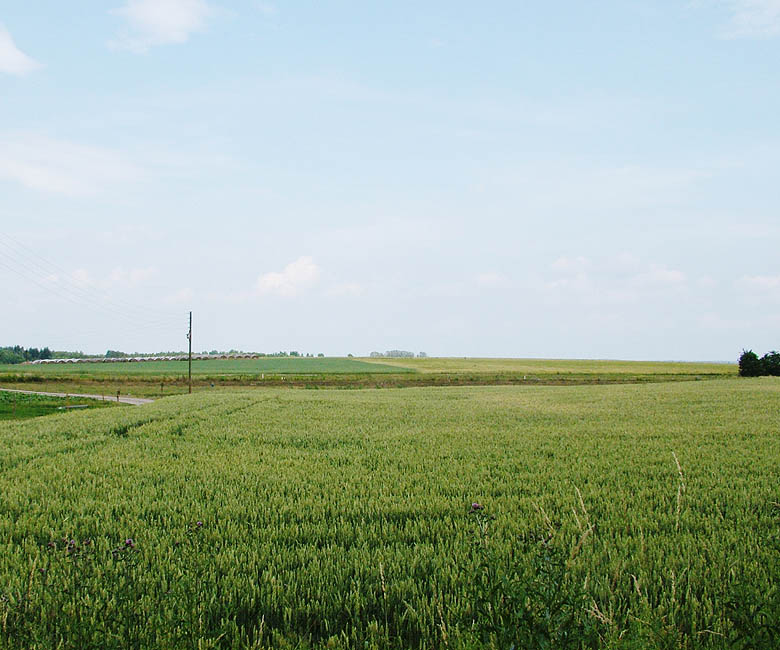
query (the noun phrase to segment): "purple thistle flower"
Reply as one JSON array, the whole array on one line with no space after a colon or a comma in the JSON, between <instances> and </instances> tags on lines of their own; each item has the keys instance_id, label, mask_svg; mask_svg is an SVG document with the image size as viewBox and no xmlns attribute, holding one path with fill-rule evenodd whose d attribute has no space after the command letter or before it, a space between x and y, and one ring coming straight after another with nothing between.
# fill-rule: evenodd
<instances>
[{"instance_id":1,"label":"purple thistle flower","mask_svg":"<svg viewBox=\"0 0 780 650\"><path fill-rule=\"evenodd\" d=\"M200 528L201 527L203 526L203 522L199 520L199 521L196 522L196 527Z\"/></svg>"},{"instance_id":2,"label":"purple thistle flower","mask_svg":"<svg viewBox=\"0 0 780 650\"><path fill-rule=\"evenodd\" d=\"M129 538L125 540L125 547L128 548L135 548L135 544L133 539L131 538Z\"/></svg>"},{"instance_id":3,"label":"purple thistle flower","mask_svg":"<svg viewBox=\"0 0 780 650\"><path fill-rule=\"evenodd\" d=\"M484 506L477 502L473 502L471 506L471 511L474 512L479 511L484 509Z\"/></svg>"}]
</instances>

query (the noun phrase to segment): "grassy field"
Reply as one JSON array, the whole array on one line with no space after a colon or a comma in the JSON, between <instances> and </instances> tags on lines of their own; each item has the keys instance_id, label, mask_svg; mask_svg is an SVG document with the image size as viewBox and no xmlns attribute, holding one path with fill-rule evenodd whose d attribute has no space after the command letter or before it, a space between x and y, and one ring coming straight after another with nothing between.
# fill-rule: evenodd
<instances>
[{"instance_id":1,"label":"grassy field","mask_svg":"<svg viewBox=\"0 0 780 650\"><path fill-rule=\"evenodd\" d=\"M737 363L669 362L597 360L516 359L486 358L453 358L373 359L365 358L360 361L414 370L425 373L502 373L551 374L632 375L673 374L700 375L708 374L717 375L737 375Z\"/></svg>"},{"instance_id":2,"label":"grassy field","mask_svg":"<svg viewBox=\"0 0 780 650\"><path fill-rule=\"evenodd\" d=\"M0 648L259 648L263 647L384 648L597 648L770 648L780 640L780 484L780 381L770 378L607 386L423 388L400 391L296 391L268 389L167 398L145 406L0 423Z\"/></svg>"},{"instance_id":3,"label":"grassy field","mask_svg":"<svg viewBox=\"0 0 780 650\"><path fill-rule=\"evenodd\" d=\"M110 402L103 402L99 400L69 397L62 398L47 396L12 393L0 391L0 420L18 420L56 413L62 410L73 409L99 408L115 405Z\"/></svg>"},{"instance_id":4,"label":"grassy field","mask_svg":"<svg viewBox=\"0 0 780 650\"><path fill-rule=\"evenodd\" d=\"M220 359L192 361L192 371L194 375L242 375L249 376L265 374L328 374L395 373L407 371L397 367L346 358L267 357L256 359ZM15 365L0 365L0 374L21 373L43 375L101 375L158 376L186 376L188 372L188 361L155 361L150 362L80 363L67 364Z\"/></svg>"},{"instance_id":5,"label":"grassy field","mask_svg":"<svg viewBox=\"0 0 780 650\"><path fill-rule=\"evenodd\" d=\"M309 388L373 388L447 386L621 383L639 383L726 378L736 376L736 364L724 364L605 361L497 359L406 359L394 360L348 359L267 358L256 360L215 360L193 362L193 390L197 392L246 386ZM188 392L186 362L141 362L133 363L0 366L0 386L8 388L33 388L37 390L107 394L131 394L135 396L154 397Z\"/></svg>"}]
</instances>

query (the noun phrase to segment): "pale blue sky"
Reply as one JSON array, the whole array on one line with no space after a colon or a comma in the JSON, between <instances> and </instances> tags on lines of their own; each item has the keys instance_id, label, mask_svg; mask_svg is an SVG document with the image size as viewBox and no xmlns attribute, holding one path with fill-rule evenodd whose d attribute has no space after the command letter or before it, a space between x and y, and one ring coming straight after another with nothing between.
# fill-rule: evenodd
<instances>
[{"instance_id":1,"label":"pale blue sky","mask_svg":"<svg viewBox=\"0 0 780 650\"><path fill-rule=\"evenodd\" d=\"M195 349L290 350L342 354L401 348L441 355L665 359L735 359L744 345L762 353L780 345L780 217L777 197L780 135L780 0L699 0L692 2L293 2L161 0L62 3L9 1L0 6L0 299L0 343L91 351L183 349L187 310L195 311Z\"/></svg>"}]
</instances>

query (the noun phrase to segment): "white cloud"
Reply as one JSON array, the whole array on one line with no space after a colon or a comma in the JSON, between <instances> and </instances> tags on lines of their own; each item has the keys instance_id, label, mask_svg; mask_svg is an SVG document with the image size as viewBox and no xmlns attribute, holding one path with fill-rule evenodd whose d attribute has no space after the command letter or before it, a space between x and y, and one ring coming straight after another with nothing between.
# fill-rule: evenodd
<instances>
[{"instance_id":1,"label":"white cloud","mask_svg":"<svg viewBox=\"0 0 780 650\"><path fill-rule=\"evenodd\" d=\"M686 277L684 273L680 271L653 264L647 269L633 276L630 280L631 284L640 287L660 288L681 286L686 281Z\"/></svg>"},{"instance_id":2,"label":"white cloud","mask_svg":"<svg viewBox=\"0 0 780 650\"><path fill-rule=\"evenodd\" d=\"M676 292L687 286L687 276L682 272L659 264L647 263L628 253L623 253L613 258L595 261L582 256L558 258L551 266L554 276L540 278L535 287L553 301L570 300L592 305L637 303L649 295L663 295L670 292Z\"/></svg>"},{"instance_id":3,"label":"white cloud","mask_svg":"<svg viewBox=\"0 0 780 650\"><path fill-rule=\"evenodd\" d=\"M731 28L726 35L730 37L771 37L780 35L780 0L730 0L729 4L733 14Z\"/></svg>"},{"instance_id":4,"label":"white cloud","mask_svg":"<svg viewBox=\"0 0 780 650\"><path fill-rule=\"evenodd\" d=\"M43 66L17 48L11 35L2 23L0 23L0 72L23 76Z\"/></svg>"},{"instance_id":5,"label":"white cloud","mask_svg":"<svg viewBox=\"0 0 780 650\"><path fill-rule=\"evenodd\" d=\"M256 284L256 292L261 295L277 295L287 297L294 297L315 285L320 278L320 269L311 257L304 256L289 264L280 272L269 272L258 277Z\"/></svg>"},{"instance_id":6,"label":"white cloud","mask_svg":"<svg viewBox=\"0 0 780 650\"><path fill-rule=\"evenodd\" d=\"M587 269L591 266L591 261L582 256L579 256L572 258L564 256L555 260L551 266L552 269L559 272L581 272Z\"/></svg>"},{"instance_id":7,"label":"white cloud","mask_svg":"<svg viewBox=\"0 0 780 650\"><path fill-rule=\"evenodd\" d=\"M365 288L362 284L354 282L347 282L332 285L326 292L326 295L336 297L353 296L357 296L361 295L365 292Z\"/></svg>"},{"instance_id":8,"label":"white cloud","mask_svg":"<svg viewBox=\"0 0 780 650\"><path fill-rule=\"evenodd\" d=\"M77 269L70 275L70 282L77 287L82 288L89 286L92 284L89 273L86 269Z\"/></svg>"},{"instance_id":9,"label":"white cloud","mask_svg":"<svg viewBox=\"0 0 780 650\"><path fill-rule=\"evenodd\" d=\"M496 272L485 272L477 275L475 281L478 287L490 289L506 288L510 286L510 281L504 274Z\"/></svg>"},{"instance_id":10,"label":"white cloud","mask_svg":"<svg viewBox=\"0 0 780 650\"><path fill-rule=\"evenodd\" d=\"M744 276L741 281L741 284L746 287L751 289L765 291L771 291L780 289L780 275L772 276L758 275L756 276Z\"/></svg>"},{"instance_id":11,"label":"white cloud","mask_svg":"<svg viewBox=\"0 0 780 650\"><path fill-rule=\"evenodd\" d=\"M88 290L97 289L107 291L118 289L131 289L141 287L157 274L156 267L134 268L127 270L121 267L116 267L107 274L103 274L98 278L94 277L87 269L79 268L67 274L51 274L42 279L47 285L67 289Z\"/></svg>"},{"instance_id":12,"label":"white cloud","mask_svg":"<svg viewBox=\"0 0 780 650\"><path fill-rule=\"evenodd\" d=\"M213 11L205 0L128 0L124 6L112 12L126 19L129 30L120 34L118 40L112 41L110 45L117 48L142 53L157 45L185 43L194 32L202 31L205 27L206 21Z\"/></svg>"},{"instance_id":13,"label":"white cloud","mask_svg":"<svg viewBox=\"0 0 780 650\"><path fill-rule=\"evenodd\" d=\"M277 14L278 10L276 6L270 3L266 2L257 2L256 5L259 11L263 14L267 16L272 16Z\"/></svg>"},{"instance_id":14,"label":"white cloud","mask_svg":"<svg viewBox=\"0 0 780 650\"><path fill-rule=\"evenodd\" d=\"M91 195L116 184L136 179L139 173L136 167L112 151L49 138L33 134L0 134L0 180L14 181L30 189L75 196Z\"/></svg>"},{"instance_id":15,"label":"white cloud","mask_svg":"<svg viewBox=\"0 0 780 650\"><path fill-rule=\"evenodd\" d=\"M145 284L157 274L157 269L153 267L126 269L119 267L112 270L103 282L103 285L107 287L113 287L136 288Z\"/></svg>"},{"instance_id":16,"label":"white cloud","mask_svg":"<svg viewBox=\"0 0 780 650\"><path fill-rule=\"evenodd\" d=\"M187 304L191 304L195 296L193 288L185 287L171 295L166 300L167 303L178 305Z\"/></svg>"}]
</instances>

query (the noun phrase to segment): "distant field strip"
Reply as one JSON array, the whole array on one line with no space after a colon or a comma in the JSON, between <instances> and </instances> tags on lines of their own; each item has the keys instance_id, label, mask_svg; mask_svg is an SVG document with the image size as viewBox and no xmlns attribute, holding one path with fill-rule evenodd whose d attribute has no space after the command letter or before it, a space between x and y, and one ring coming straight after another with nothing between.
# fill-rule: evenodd
<instances>
[{"instance_id":1,"label":"distant field strip","mask_svg":"<svg viewBox=\"0 0 780 650\"><path fill-rule=\"evenodd\" d=\"M413 388L397 391L294 391L274 389L170 397L145 406L57 415L21 423L0 421L0 648L166 647L435 648L527 647L574 648L672 648L773 647L755 612L771 625L780 618L778 525L780 521L780 381L768 378L608 386ZM502 633L496 615L509 622ZM468 514L473 502L485 508Z\"/></svg>"},{"instance_id":2,"label":"distant field strip","mask_svg":"<svg viewBox=\"0 0 780 650\"><path fill-rule=\"evenodd\" d=\"M453 358L373 359L363 358L362 361L408 369L426 373L482 373L579 374L605 375L616 374L643 375L651 374L730 375L737 375L737 365L725 363L627 361L605 360L510 359L486 358Z\"/></svg>"},{"instance_id":3,"label":"distant field strip","mask_svg":"<svg viewBox=\"0 0 780 650\"><path fill-rule=\"evenodd\" d=\"M349 374L414 372L407 369L381 364L377 364L345 358L307 358L268 357L257 359L212 360L192 362L192 372L196 375L235 375L288 374ZM177 376L186 375L188 371L188 361L154 361L152 362L135 362L21 365L0 365L0 373L19 373L39 375L124 375Z\"/></svg>"}]
</instances>

